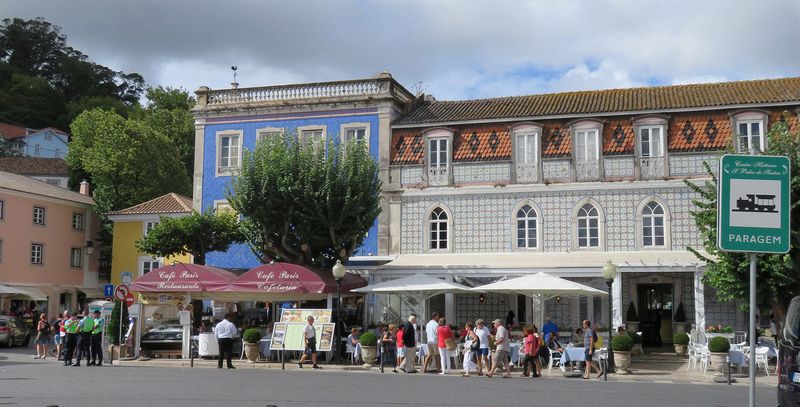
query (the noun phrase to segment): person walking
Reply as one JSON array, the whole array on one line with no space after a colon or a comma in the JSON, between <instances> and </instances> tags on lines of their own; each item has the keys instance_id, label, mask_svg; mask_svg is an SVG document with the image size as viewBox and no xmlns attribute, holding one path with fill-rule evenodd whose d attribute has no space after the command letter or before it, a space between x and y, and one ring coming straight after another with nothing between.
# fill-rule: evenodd
<instances>
[{"instance_id":1,"label":"person walking","mask_svg":"<svg viewBox=\"0 0 800 407\"><path fill-rule=\"evenodd\" d=\"M509 359L510 348L508 331L500 318L493 321L496 331L495 339L496 349L492 362L492 367L486 375L488 377L492 377L500 364L504 364L506 372L501 376L504 378L511 378L511 365Z\"/></svg>"},{"instance_id":2,"label":"person walking","mask_svg":"<svg viewBox=\"0 0 800 407\"><path fill-rule=\"evenodd\" d=\"M39 317L39 320L37 324L37 336L35 341L35 345L37 353L34 359L45 359L47 355L47 346L49 342L51 333L51 326L47 320L46 316L43 312Z\"/></svg>"},{"instance_id":3,"label":"person walking","mask_svg":"<svg viewBox=\"0 0 800 407\"><path fill-rule=\"evenodd\" d=\"M72 359L76 349L77 341L78 324L77 313L74 312L70 314L70 318L64 322L65 333L65 345L64 366L72 366Z\"/></svg>"},{"instance_id":4,"label":"person walking","mask_svg":"<svg viewBox=\"0 0 800 407\"><path fill-rule=\"evenodd\" d=\"M91 335L94 328L94 322L93 318L89 316L87 308L83 313L83 318L78 322L77 337L77 346L78 350L77 355L77 362L72 366L79 367L82 358L85 358L87 365L88 365L90 358L90 353Z\"/></svg>"},{"instance_id":5,"label":"person walking","mask_svg":"<svg viewBox=\"0 0 800 407\"><path fill-rule=\"evenodd\" d=\"M103 359L102 340L103 330L105 322L101 315L101 311L96 309L93 313L94 327L92 331L90 347L91 349L91 361L87 365L94 366L102 366Z\"/></svg>"},{"instance_id":6,"label":"person walking","mask_svg":"<svg viewBox=\"0 0 800 407\"><path fill-rule=\"evenodd\" d=\"M464 372L461 376L465 377L469 377L471 371L476 369L477 365L473 360L474 348L480 348L480 341L478 336L474 331L474 327L472 322L467 322L464 329L465 335L463 365Z\"/></svg>"},{"instance_id":7,"label":"person walking","mask_svg":"<svg viewBox=\"0 0 800 407\"><path fill-rule=\"evenodd\" d=\"M451 328L446 323L446 319L442 317L438 319L437 338L438 353L440 357L440 370L439 374L443 375L449 373L451 363L448 342L452 342L453 334Z\"/></svg>"},{"instance_id":8,"label":"person walking","mask_svg":"<svg viewBox=\"0 0 800 407\"><path fill-rule=\"evenodd\" d=\"M317 364L316 334L315 329L313 325L314 321L314 317L310 315L307 318L307 324L304 328L305 351L298 364L298 368L302 368L306 358L310 356L312 361L312 368L317 369L322 369Z\"/></svg>"},{"instance_id":9,"label":"person walking","mask_svg":"<svg viewBox=\"0 0 800 407\"><path fill-rule=\"evenodd\" d=\"M62 317L58 319L58 331L56 334L60 339L56 342L58 345L58 354L57 361L64 361L66 354L66 333L65 324L70 318L68 310L65 310L62 315Z\"/></svg>"},{"instance_id":10,"label":"person walking","mask_svg":"<svg viewBox=\"0 0 800 407\"><path fill-rule=\"evenodd\" d=\"M233 316L230 314L226 314L223 320L218 323L214 328L214 334L217 340L219 349L218 364L218 368L221 369L223 365L223 358L225 358L228 369L235 369L232 363L232 351L234 338L238 332L236 327L230 320Z\"/></svg>"},{"instance_id":11,"label":"person walking","mask_svg":"<svg viewBox=\"0 0 800 407\"><path fill-rule=\"evenodd\" d=\"M539 377L541 373L541 363L539 359L540 339L537 331L537 327L534 325L526 327L525 331L526 335L524 341L524 357L523 361L524 371L521 377Z\"/></svg>"},{"instance_id":12,"label":"person walking","mask_svg":"<svg viewBox=\"0 0 800 407\"><path fill-rule=\"evenodd\" d=\"M490 366L488 357L489 355L489 339L490 331L482 319L476 319L476 327L474 331L475 335L479 338L480 345L476 353L478 376L484 376L483 370L484 364L488 373Z\"/></svg>"},{"instance_id":13,"label":"person walking","mask_svg":"<svg viewBox=\"0 0 800 407\"><path fill-rule=\"evenodd\" d=\"M423 373L427 373L427 368L431 360L436 358L435 357L438 353L438 346L437 333L439 325L438 320L440 319L438 313L434 312L431 317L431 320L425 325L427 353L424 358L422 367ZM441 367L438 360L436 360L437 370L441 369Z\"/></svg>"},{"instance_id":14,"label":"person walking","mask_svg":"<svg viewBox=\"0 0 800 407\"><path fill-rule=\"evenodd\" d=\"M396 341L395 336L397 332L397 325L393 324L389 324L387 329L383 332L381 343L383 350L383 364L386 365L390 364L393 368L392 373L398 373L397 368L398 362L396 354Z\"/></svg>"},{"instance_id":15,"label":"person walking","mask_svg":"<svg viewBox=\"0 0 800 407\"><path fill-rule=\"evenodd\" d=\"M594 368L598 373L597 378L603 377L598 365L593 359L595 349L596 337L595 331L592 328L589 320L584 320L582 324L583 325L584 337L583 341L585 349L585 370L584 379L589 379Z\"/></svg>"},{"instance_id":16,"label":"person walking","mask_svg":"<svg viewBox=\"0 0 800 407\"><path fill-rule=\"evenodd\" d=\"M405 373L418 373L415 369L416 350L416 315L411 314L404 325L402 338L405 351Z\"/></svg>"}]
</instances>

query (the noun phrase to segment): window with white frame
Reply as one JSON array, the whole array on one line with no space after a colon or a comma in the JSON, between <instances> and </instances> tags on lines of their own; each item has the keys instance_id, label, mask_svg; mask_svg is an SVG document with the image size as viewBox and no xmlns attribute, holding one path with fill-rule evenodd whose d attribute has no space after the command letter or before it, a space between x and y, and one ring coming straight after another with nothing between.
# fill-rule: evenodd
<instances>
[{"instance_id":1,"label":"window with white frame","mask_svg":"<svg viewBox=\"0 0 800 407\"><path fill-rule=\"evenodd\" d=\"M39 156L41 152L41 149L39 144L36 144L34 148L34 154L35 156Z\"/></svg>"},{"instance_id":2,"label":"window with white frame","mask_svg":"<svg viewBox=\"0 0 800 407\"><path fill-rule=\"evenodd\" d=\"M146 260L142 261L142 266L140 271L140 275L144 275L148 273L157 268L161 267L161 263L159 260L153 259L151 260Z\"/></svg>"},{"instance_id":3,"label":"window with white frame","mask_svg":"<svg viewBox=\"0 0 800 407\"><path fill-rule=\"evenodd\" d=\"M448 170L449 166L449 139L445 137L437 137L428 139L428 169L429 183L433 185L444 185L448 183L449 178L449 174Z\"/></svg>"},{"instance_id":4,"label":"window with white frame","mask_svg":"<svg viewBox=\"0 0 800 407\"><path fill-rule=\"evenodd\" d=\"M257 130L256 141L258 143L265 139L278 138L283 137L284 133L284 128L276 128L268 127L261 129Z\"/></svg>"},{"instance_id":5,"label":"window with white frame","mask_svg":"<svg viewBox=\"0 0 800 407\"><path fill-rule=\"evenodd\" d=\"M600 242L599 214L596 207L590 203L586 203L578 210L577 217L577 246L580 248L599 248Z\"/></svg>"},{"instance_id":6,"label":"window with white frame","mask_svg":"<svg viewBox=\"0 0 800 407\"><path fill-rule=\"evenodd\" d=\"M317 148L324 147L325 143L326 132L324 127L303 127L299 129L299 141L304 148L310 146Z\"/></svg>"},{"instance_id":7,"label":"window with white frame","mask_svg":"<svg viewBox=\"0 0 800 407\"><path fill-rule=\"evenodd\" d=\"M440 207L437 207L431 211L429 218L429 250L448 250L449 221L447 213Z\"/></svg>"},{"instance_id":8,"label":"window with white frame","mask_svg":"<svg viewBox=\"0 0 800 407\"><path fill-rule=\"evenodd\" d=\"M516 230L517 228L516 244L517 248L524 249L532 249L538 247L537 236L537 214L534 208L526 204L519 209L516 214Z\"/></svg>"},{"instance_id":9,"label":"window with white frame","mask_svg":"<svg viewBox=\"0 0 800 407\"><path fill-rule=\"evenodd\" d=\"M576 156L576 160L580 162L596 162L599 157L599 151L598 130L594 129L590 129L588 130L576 130L575 134L576 146L575 154Z\"/></svg>"},{"instance_id":10,"label":"window with white frame","mask_svg":"<svg viewBox=\"0 0 800 407\"><path fill-rule=\"evenodd\" d=\"M651 158L662 157L664 153L663 148L664 143L663 132L663 126L643 126L639 128L639 138L640 154L642 158Z\"/></svg>"},{"instance_id":11,"label":"window with white frame","mask_svg":"<svg viewBox=\"0 0 800 407\"><path fill-rule=\"evenodd\" d=\"M73 267L81 267L82 261L82 249L80 248L72 248L71 250L70 261L70 266Z\"/></svg>"},{"instance_id":12,"label":"window with white frame","mask_svg":"<svg viewBox=\"0 0 800 407\"><path fill-rule=\"evenodd\" d=\"M539 133L538 129L523 129L525 130L514 131L515 154L516 176L518 182L538 182L539 139Z\"/></svg>"},{"instance_id":13,"label":"window with white frame","mask_svg":"<svg viewBox=\"0 0 800 407\"><path fill-rule=\"evenodd\" d=\"M144 226L143 237L146 237L149 233L159 222L147 221L149 222L145 222Z\"/></svg>"},{"instance_id":14,"label":"window with white frame","mask_svg":"<svg viewBox=\"0 0 800 407\"><path fill-rule=\"evenodd\" d=\"M83 214L81 213L73 213L72 216L72 229L75 230L82 230L83 228Z\"/></svg>"},{"instance_id":15,"label":"window with white frame","mask_svg":"<svg viewBox=\"0 0 800 407\"><path fill-rule=\"evenodd\" d=\"M763 132L764 124L763 120L736 120L737 138L737 152L746 153L752 150L760 152L765 150L765 138Z\"/></svg>"},{"instance_id":16,"label":"window with white frame","mask_svg":"<svg viewBox=\"0 0 800 407\"><path fill-rule=\"evenodd\" d=\"M40 207L34 206L33 209L33 223L37 225L44 225L45 223L45 217L46 213L44 207Z\"/></svg>"},{"instance_id":17,"label":"window with white frame","mask_svg":"<svg viewBox=\"0 0 800 407\"><path fill-rule=\"evenodd\" d=\"M663 247L665 244L665 212L663 207L655 201L650 201L643 209L641 214L642 218L642 247Z\"/></svg>"},{"instance_id":18,"label":"window with white frame","mask_svg":"<svg viewBox=\"0 0 800 407\"><path fill-rule=\"evenodd\" d=\"M227 132L221 132L217 134L217 175L224 175L230 174L234 171L239 168L241 160L242 148L242 131L229 131Z\"/></svg>"},{"instance_id":19,"label":"window with white frame","mask_svg":"<svg viewBox=\"0 0 800 407\"><path fill-rule=\"evenodd\" d=\"M61 158L61 152L59 148L56 148L55 151L55 155L54 153L55 158Z\"/></svg>"},{"instance_id":20,"label":"window with white frame","mask_svg":"<svg viewBox=\"0 0 800 407\"><path fill-rule=\"evenodd\" d=\"M32 243L31 246L31 264L35 264L39 265L43 264L43 245L38 243Z\"/></svg>"}]
</instances>

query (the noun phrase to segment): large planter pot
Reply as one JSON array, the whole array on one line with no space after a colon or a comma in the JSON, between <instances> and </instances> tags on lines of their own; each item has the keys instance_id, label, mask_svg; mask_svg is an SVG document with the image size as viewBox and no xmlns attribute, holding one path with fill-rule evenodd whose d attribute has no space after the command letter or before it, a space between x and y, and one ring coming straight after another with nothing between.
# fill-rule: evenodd
<instances>
[{"instance_id":1,"label":"large planter pot","mask_svg":"<svg viewBox=\"0 0 800 407\"><path fill-rule=\"evenodd\" d=\"M724 375L727 367L727 362L728 352L710 352L710 362L713 369L718 373Z\"/></svg>"},{"instance_id":2,"label":"large planter pot","mask_svg":"<svg viewBox=\"0 0 800 407\"><path fill-rule=\"evenodd\" d=\"M626 375L631 373L627 370L630 366L631 360L631 351L613 351L614 356L614 360L616 367L616 374Z\"/></svg>"},{"instance_id":3,"label":"large planter pot","mask_svg":"<svg viewBox=\"0 0 800 407\"><path fill-rule=\"evenodd\" d=\"M687 351L687 346L685 345L674 344L675 352L677 356L681 356L682 357L686 355Z\"/></svg>"},{"instance_id":4,"label":"large planter pot","mask_svg":"<svg viewBox=\"0 0 800 407\"><path fill-rule=\"evenodd\" d=\"M257 360L260 352L260 348L258 343L249 343L245 342L244 344L245 350L245 354L249 363L255 363Z\"/></svg>"},{"instance_id":5,"label":"large planter pot","mask_svg":"<svg viewBox=\"0 0 800 407\"><path fill-rule=\"evenodd\" d=\"M641 344L634 344L632 349L631 351L631 355L635 356L642 355L643 353L643 349Z\"/></svg>"},{"instance_id":6,"label":"large planter pot","mask_svg":"<svg viewBox=\"0 0 800 407\"><path fill-rule=\"evenodd\" d=\"M364 361L364 365L368 366L372 366L374 361L377 356L377 350L376 346L362 346L362 358Z\"/></svg>"},{"instance_id":7,"label":"large planter pot","mask_svg":"<svg viewBox=\"0 0 800 407\"><path fill-rule=\"evenodd\" d=\"M688 324L684 322L674 322L675 330L676 328L676 333L687 333L686 328L686 327Z\"/></svg>"}]
</instances>

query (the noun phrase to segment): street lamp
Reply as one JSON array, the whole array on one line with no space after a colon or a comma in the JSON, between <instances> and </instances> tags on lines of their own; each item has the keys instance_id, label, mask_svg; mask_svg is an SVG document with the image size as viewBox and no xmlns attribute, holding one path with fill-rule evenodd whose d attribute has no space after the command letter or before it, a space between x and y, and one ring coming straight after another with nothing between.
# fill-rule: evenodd
<instances>
[{"instance_id":1,"label":"street lamp","mask_svg":"<svg viewBox=\"0 0 800 407\"><path fill-rule=\"evenodd\" d=\"M614 370L614 362L613 353L611 345L613 332L613 308L612 287L617 271L617 266L610 261L612 260L607 260L606 264L602 267L602 276L606 283L608 291L608 303L609 317L608 321L609 325L608 338L608 359L606 365L605 380L607 380L607 374L610 370L613 374Z\"/></svg>"},{"instance_id":2,"label":"street lamp","mask_svg":"<svg viewBox=\"0 0 800 407\"><path fill-rule=\"evenodd\" d=\"M332 273L336 281L337 287L337 325L340 325L335 330L335 339L336 349L335 356L337 361L340 361L341 351L341 330L343 326L341 320L341 279L345 276L346 272L345 266L338 259L332 269Z\"/></svg>"}]
</instances>

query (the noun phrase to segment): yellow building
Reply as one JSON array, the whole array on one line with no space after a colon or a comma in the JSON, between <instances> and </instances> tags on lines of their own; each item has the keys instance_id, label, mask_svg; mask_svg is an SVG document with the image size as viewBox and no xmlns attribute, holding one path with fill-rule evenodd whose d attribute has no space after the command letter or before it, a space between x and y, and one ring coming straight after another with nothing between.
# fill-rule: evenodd
<instances>
[{"instance_id":1,"label":"yellow building","mask_svg":"<svg viewBox=\"0 0 800 407\"><path fill-rule=\"evenodd\" d=\"M127 284L139 277L152 270L175 261L187 263L192 263L191 255L182 255L165 258L155 258L138 250L136 246L136 242L146 236L147 232L159 223L160 217L180 217L192 213L192 199L174 193L170 193L149 201L122 210L110 212L107 217L114 223L112 253L111 283L115 285L123 283Z\"/></svg>"}]
</instances>

